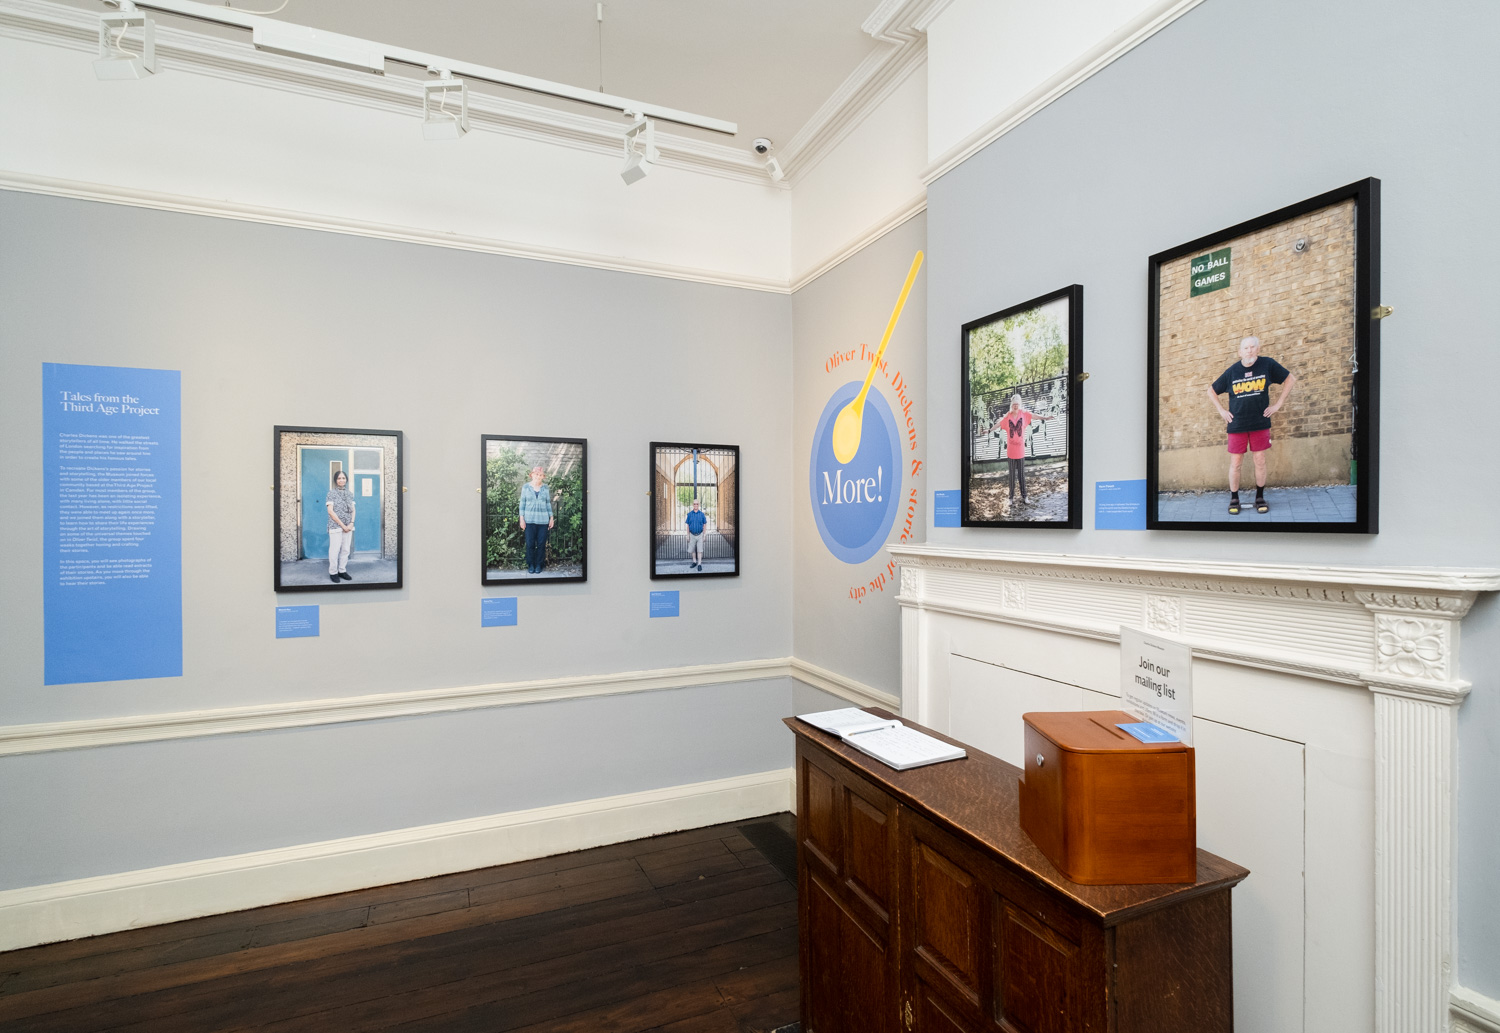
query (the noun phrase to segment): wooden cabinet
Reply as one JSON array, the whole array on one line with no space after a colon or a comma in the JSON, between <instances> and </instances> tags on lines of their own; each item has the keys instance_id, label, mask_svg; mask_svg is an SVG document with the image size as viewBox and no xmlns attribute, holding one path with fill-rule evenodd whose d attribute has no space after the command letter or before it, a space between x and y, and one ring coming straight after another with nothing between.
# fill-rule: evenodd
<instances>
[{"instance_id":1,"label":"wooden cabinet","mask_svg":"<svg viewBox=\"0 0 1500 1033\"><path fill-rule=\"evenodd\" d=\"M1233 1029L1229 891L1249 872L1205 851L1199 851L1197 879L1183 885L1085 886L1069 882L1018 828L1017 769L971 748L965 760L898 773L809 725L787 719L797 738L799 874L804 1033L1218 1033Z\"/></svg>"}]
</instances>

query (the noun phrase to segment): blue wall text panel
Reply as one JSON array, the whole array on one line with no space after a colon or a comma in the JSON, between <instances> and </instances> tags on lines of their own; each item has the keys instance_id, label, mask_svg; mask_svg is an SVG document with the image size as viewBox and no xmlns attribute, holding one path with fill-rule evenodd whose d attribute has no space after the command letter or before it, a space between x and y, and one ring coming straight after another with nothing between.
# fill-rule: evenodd
<instances>
[{"instance_id":1,"label":"blue wall text panel","mask_svg":"<svg viewBox=\"0 0 1500 1033\"><path fill-rule=\"evenodd\" d=\"M43 528L44 683L57 684L178 676L182 675L180 373L176 371L43 363Z\"/></svg>"}]
</instances>

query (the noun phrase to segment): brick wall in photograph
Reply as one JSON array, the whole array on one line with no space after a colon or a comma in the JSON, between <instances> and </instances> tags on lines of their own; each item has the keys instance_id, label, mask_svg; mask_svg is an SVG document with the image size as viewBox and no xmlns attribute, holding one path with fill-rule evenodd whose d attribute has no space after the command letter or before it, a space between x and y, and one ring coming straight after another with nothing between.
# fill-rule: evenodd
<instances>
[{"instance_id":1,"label":"brick wall in photograph","mask_svg":"<svg viewBox=\"0 0 1500 1033\"><path fill-rule=\"evenodd\" d=\"M1239 339L1252 334L1262 339L1261 354L1274 358L1299 378L1290 403L1273 417L1272 482L1278 484L1348 483L1353 424L1352 404L1355 282L1354 201L1347 201L1247 235L1205 247L1160 267L1159 474L1164 490L1220 489L1226 480L1225 425L1208 400L1205 388L1236 360ZM1190 298L1190 258L1229 246L1232 250L1230 287ZM1294 247L1299 238L1307 242L1303 252ZM1279 398L1281 387L1272 387L1272 400Z\"/></svg>"}]
</instances>

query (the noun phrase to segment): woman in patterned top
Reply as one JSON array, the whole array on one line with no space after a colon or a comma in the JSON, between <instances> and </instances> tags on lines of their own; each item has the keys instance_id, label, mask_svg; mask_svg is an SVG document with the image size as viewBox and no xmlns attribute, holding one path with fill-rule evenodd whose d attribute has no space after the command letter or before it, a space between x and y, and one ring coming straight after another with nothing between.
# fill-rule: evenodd
<instances>
[{"instance_id":1,"label":"woman in patterned top","mask_svg":"<svg viewBox=\"0 0 1500 1033\"><path fill-rule=\"evenodd\" d=\"M525 535L525 554L529 574L542 574L546 564L546 543L549 530L555 526L555 519L552 508L549 487L544 483L545 471L539 464L530 471L530 480L521 486L519 500L519 523Z\"/></svg>"},{"instance_id":2,"label":"woman in patterned top","mask_svg":"<svg viewBox=\"0 0 1500 1033\"><path fill-rule=\"evenodd\" d=\"M329 554L329 579L336 584L354 579L346 570L354 536L355 500L353 493L347 489L348 477L342 469L334 474L334 485L327 494L325 502L328 514Z\"/></svg>"}]
</instances>

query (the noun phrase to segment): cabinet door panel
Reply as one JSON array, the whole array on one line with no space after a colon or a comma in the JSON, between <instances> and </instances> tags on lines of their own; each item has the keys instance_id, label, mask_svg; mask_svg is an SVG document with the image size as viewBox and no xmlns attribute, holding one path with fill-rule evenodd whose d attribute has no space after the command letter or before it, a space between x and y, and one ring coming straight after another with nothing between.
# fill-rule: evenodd
<instances>
[{"instance_id":1,"label":"cabinet door panel","mask_svg":"<svg viewBox=\"0 0 1500 1033\"><path fill-rule=\"evenodd\" d=\"M1078 1022L1081 970L1079 945L1002 896L996 900L996 1006L1002 1029L1016 1033L1065 1033L1082 1028Z\"/></svg>"},{"instance_id":2,"label":"cabinet door panel","mask_svg":"<svg viewBox=\"0 0 1500 1033\"><path fill-rule=\"evenodd\" d=\"M840 903L835 893L818 878L809 878L808 921L804 934L809 936L808 1008L807 1013L810 1033L889 1033L893 1016L891 989L890 954L885 943Z\"/></svg>"},{"instance_id":3,"label":"cabinet door panel","mask_svg":"<svg viewBox=\"0 0 1500 1033\"><path fill-rule=\"evenodd\" d=\"M943 984L971 1007L977 1007L979 1002L981 971L981 940L980 925L983 903L975 877L932 844L921 839L914 839L910 855L913 909L912 920L913 946L916 959L932 968L924 977Z\"/></svg>"},{"instance_id":4,"label":"cabinet door panel","mask_svg":"<svg viewBox=\"0 0 1500 1033\"><path fill-rule=\"evenodd\" d=\"M809 1029L821 1033L841 1033L843 1026L840 1014L841 977L839 951L840 911L837 902L819 878L809 872L803 883L806 898L802 905L804 920L801 932L807 965L803 973L804 1015Z\"/></svg>"},{"instance_id":5,"label":"cabinet door panel","mask_svg":"<svg viewBox=\"0 0 1500 1033\"><path fill-rule=\"evenodd\" d=\"M927 987L918 983L918 1003L913 1017L915 1022L911 1033L980 1033L980 1027L974 1026Z\"/></svg>"},{"instance_id":6,"label":"cabinet door panel","mask_svg":"<svg viewBox=\"0 0 1500 1033\"><path fill-rule=\"evenodd\" d=\"M801 809L798 816L800 838L805 851L821 863L832 874L839 870L839 822L838 809L840 787L834 774L821 768L806 755L801 755L800 762Z\"/></svg>"},{"instance_id":7,"label":"cabinet door panel","mask_svg":"<svg viewBox=\"0 0 1500 1033\"><path fill-rule=\"evenodd\" d=\"M891 836L892 827L886 803L870 801L850 787L846 792L846 827L844 860L847 886L863 903L869 906L877 919L884 925L889 923L892 852Z\"/></svg>"}]
</instances>

